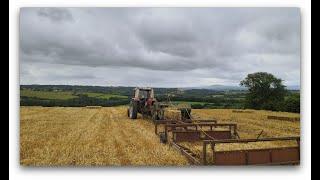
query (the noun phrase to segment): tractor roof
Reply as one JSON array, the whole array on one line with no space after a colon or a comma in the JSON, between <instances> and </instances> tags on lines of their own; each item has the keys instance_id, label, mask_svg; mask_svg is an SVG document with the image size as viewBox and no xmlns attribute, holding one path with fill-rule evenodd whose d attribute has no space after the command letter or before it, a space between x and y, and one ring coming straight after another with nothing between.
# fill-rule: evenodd
<instances>
[{"instance_id":1,"label":"tractor roof","mask_svg":"<svg viewBox=\"0 0 320 180\"><path fill-rule=\"evenodd\" d=\"M150 91L154 88L146 87L137 87L133 90L139 90Z\"/></svg>"}]
</instances>

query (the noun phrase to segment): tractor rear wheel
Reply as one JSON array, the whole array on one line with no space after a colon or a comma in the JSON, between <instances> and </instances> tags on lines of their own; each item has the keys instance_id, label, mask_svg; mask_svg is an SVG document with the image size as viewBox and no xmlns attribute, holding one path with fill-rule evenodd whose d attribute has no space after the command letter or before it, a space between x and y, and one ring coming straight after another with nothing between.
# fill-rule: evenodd
<instances>
[{"instance_id":1,"label":"tractor rear wheel","mask_svg":"<svg viewBox=\"0 0 320 180\"><path fill-rule=\"evenodd\" d=\"M129 118L132 119L137 119L138 107L137 102L135 101L131 101L129 109Z\"/></svg>"},{"instance_id":2,"label":"tractor rear wheel","mask_svg":"<svg viewBox=\"0 0 320 180\"><path fill-rule=\"evenodd\" d=\"M130 117L129 109L131 108L128 108L127 111L127 116Z\"/></svg>"}]
</instances>

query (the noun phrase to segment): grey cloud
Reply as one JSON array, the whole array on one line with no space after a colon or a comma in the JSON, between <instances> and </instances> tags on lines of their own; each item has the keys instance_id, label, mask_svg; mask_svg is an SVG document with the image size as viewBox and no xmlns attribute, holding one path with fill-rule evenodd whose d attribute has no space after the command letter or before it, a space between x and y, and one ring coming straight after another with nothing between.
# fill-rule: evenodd
<instances>
[{"instance_id":1,"label":"grey cloud","mask_svg":"<svg viewBox=\"0 0 320 180\"><path fill-rule=\"evenodd\" d=\"M63 76L70 77L68 83L72 80L81 84L88 81L80 79L93 79L101 81L113 69L118 69L119 73L113 72L120 77L108 80L116 84L126 84L131 76L142 79L142 81L159 85L172 84L180 82L195 81L190 83L206 83L223 82L235 84L249 72L264 71L274 73L291 83L299 82L300 69L300 14L298 9L294 8L22 8L20 16L20 53L21 69L46 65L46 71L51 72L54 67L68 67L56 73L50 73L50 79L45 73L26 75L24 70L21 76L28 77L25 82L30 82L40 77L44 80L57 78L57 82L63 81ZM73 73L88 74L83 77L77 77L64 72L71 69L78 69ZM104 73L97 75L89 76L91 72L95 74L95 68ZM137 71L144 72L131 75L129 74ZM181 78L172 78L176 76Z\"/></svg>"},{"instance_id":2,"label":"grey cloud","mask_svg":"<svg viewBox=\"0 0 320 180\"><path fill-rule=\"evenodd\" d=\"M70 11L68 9L64 8L40 8L37 12L38 15L42 17L44 17L50 19L50 20L55 22L68 21L72 21L74 20L72 15Z\"/></svg>"}]
</instances>

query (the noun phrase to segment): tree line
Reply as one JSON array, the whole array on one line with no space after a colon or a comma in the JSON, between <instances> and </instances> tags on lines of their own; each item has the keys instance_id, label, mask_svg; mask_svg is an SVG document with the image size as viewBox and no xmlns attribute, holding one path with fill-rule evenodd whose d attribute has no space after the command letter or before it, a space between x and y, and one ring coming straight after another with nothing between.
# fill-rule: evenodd
<instances>
[{"instance_id":1,"label":"tree line","mask_svg":"<svg viewBox=\"0 0 320 180\"><path fill-rule=\"evenodd\" d=\"M21 97L20 101L20 105L23 106L37 106L52 107L56 106L67 107L74 107L93 106L101 106L108 107L122 105L126 105L129 103L129 99L126 99L114 97L110 97L108 100L99 98L91 97L86 96L88 95L79 95L78 98L66 99L67 100L51 99L43 99L32 97Z\"/></svg>"}]
</instances>

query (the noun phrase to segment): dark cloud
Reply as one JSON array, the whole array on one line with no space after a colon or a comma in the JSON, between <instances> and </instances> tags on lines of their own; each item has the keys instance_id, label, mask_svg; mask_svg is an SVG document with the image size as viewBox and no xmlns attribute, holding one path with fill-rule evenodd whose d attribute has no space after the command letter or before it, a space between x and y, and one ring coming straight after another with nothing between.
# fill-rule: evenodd
<instances>
[{"instance_id":1,"label":"dark cloud","mask_svg":"<svg viewBox=\"0 0 320 180\"><path fill-rule=\"evenodd\" d=\"M68 9L64 8L41 8L39 9L38 9L37 13L40 17L44 17L50 19L50 20L55 22L68 21L72 21L74 20L71 13L70 13Z\"/></svg>"},{"instance_id":2,"label":"dark cloud","mask_svg":"<svg viewBox=\"0 0 320 180\"><path fill-rule=\"evenodd\" d=\"M22 8L20 16L20 59L22 71L21 75L22 83L31 83L35 81L47 84L48 80L64 84L63 77L70 77L68 83L89 83L85 79L91 79L92 83L97 84L105 79L115 84L139 83L128 79L134 78L140 78L142 82L163 86L181 84L188 87L187 81L191 85L198 85L220 83L235 84L248 73L259 71L265 71L273 73L285 80L290 84L299 84L300 69L300 14L298 8ZM33 70L25 71L25 68L33 69L32 67L45 67L47 73L34 73ZM55 72L53 67L59 67L62 69ZM108 76L110 71L118 76ZM82 77L76 74L88 74Z\"/></svg>"}]
</instances>

